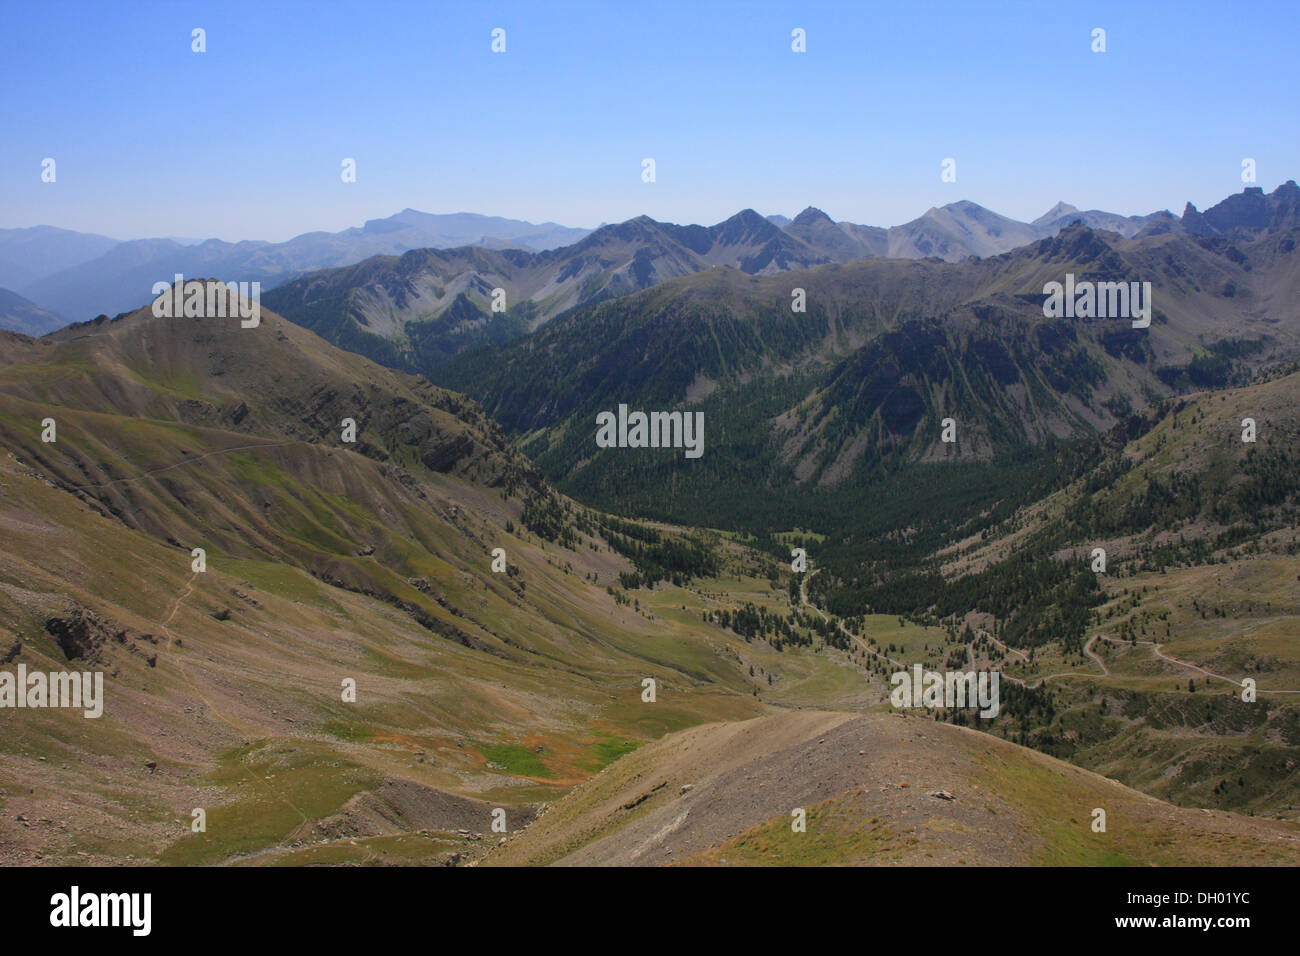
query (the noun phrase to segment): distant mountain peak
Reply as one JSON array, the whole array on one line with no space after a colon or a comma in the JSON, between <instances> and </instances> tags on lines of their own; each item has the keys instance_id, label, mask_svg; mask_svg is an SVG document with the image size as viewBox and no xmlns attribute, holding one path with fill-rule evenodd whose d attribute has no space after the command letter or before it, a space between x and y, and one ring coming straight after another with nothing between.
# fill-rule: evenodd
<instances>
[{"instance_id":1,"label":"distant mountain peak","mask_svg":"<svg viewBox=\"0 0 1300 956\"><path fill-rule=\"evenodd\" d=\"M976 209L983 210L981 206L968 200L959 200L936 207L932 206L918 219L927 220L943 219L948 215L965 215Z\"/></svg>"},{"instance_id":2,"label":"distant mountain peak","mask_svg":"<svg viewBox=\"0 0 1300 956\"><path fill-rule=\"evenodd\" d=\"M741 224L749 226L769 226L771 225L766 218L762 216L753 209L748 207L741 210L718 225Z\"/></svg>"},{"instance_id":3,"label":"distant mountain peak","mask_svg":"<svg viewBox=\"0 0 1300 956\"><path fill-rule=\"evenodd\" d=\"M834 221L823 211L816 207L808 206L795 217L792 224L802 226L809 226L824 221L833 224Z\"/></svg>"},{"instance_id":4,"label":"distant mountain peak","mask_svg":"<svg viewBox=\"0 0 1300 956\"><path fill-rule=\"evenodd\" d=\"M782 235L782 230L751 208L746 208L711 228L710 232L715 236L717 241L727 246L754 241L757 237L763 241L772 236Z\"/></svg>"},{"instance_id":5,"label":"distant mountain peak","mask_svg":"<svg viewBox=\"0 0 1300 956\"><path fill-rule=\"evenodd\" d=\"M1079 212L1078 207L1063 201L1059 201L1041 216L1034 220L1032 224L1037 225L1051 222L1064 216Z\"/></svg>"}]
</instances>

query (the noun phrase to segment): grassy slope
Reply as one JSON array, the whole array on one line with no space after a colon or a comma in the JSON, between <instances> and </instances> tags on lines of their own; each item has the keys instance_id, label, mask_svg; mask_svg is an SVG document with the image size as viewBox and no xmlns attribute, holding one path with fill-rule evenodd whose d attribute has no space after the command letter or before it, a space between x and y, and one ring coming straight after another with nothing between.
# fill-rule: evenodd
<instances>
[{"instance_id":1,"label":"grassy slope","mask_svg":"<svg viewBox=\"0 0 1300 956\"><path fill-rule=\"evenodd\" d=\"M445 400L263 313L264 340L219 337L202 328L170 328L138 315L108 331L53 345L10 340L0 380L0 520L7 544L0 558L0 651L21 639L19 662L47 671L71 667L43 624L79 604L127 632L121 643L110 637L86 668L106 671L106 714L96 722L55 710L0 712L6 780L0 826L6 861L104 862L129 858L173 862L424 859L480 851L492 806L506 806L512 828L529 819L537 801L548 800L643 742L702 721L744 718L764 711L770 685L747 675L750 664L775 675L771 699L805 705L831 687L850 702L867 681L828 655L774 652L703 623L701 589L660 589L635 608L616 603L604 586L629 565L594 540L565 551L517 527L528 471L490 431L433 403ZM328 433L344 408L313 409L352 380L379 388L354 400L362 427L356 451ZM431 471L418 460L441 442L464 449L448 472ZM223 377L198 373L236 347L254 350ZM220 410L245 394L252 409L236 431ZM490 548L504 547L515 575L492 574ZM403 422L433 420L432 434L404 441ZM40 443L40 420L48 415L59 421L58 443ZM189 548L207 548L207 573L191 573ZM358 703L342 703L339 685L348 676L358 681ZM641 704L641 679L659 680L658 702ZM190 811L207 808L207 833L190 833ZM769 586L745 573L732 586L759 594ZM385 408L404 398L404 418L385 419ZM391 794L416 788L406 805Z\"/></svg>"},{"instance_id":2,"label":"grassy slope","mask_svg":"<svg viewBox=\"0 0 1300 956\"><path fill-rule=\"evenodd\" d=\"M1046 530L1088 512L1110 516L1124 513L1154 479L1168 484L1174 475L1200 478L1203 510L1163 529L1072 538L1057 557L1086 564L1095 546L1107 550L1108 573L1100 578L1108 598L1088 636L1109 673L1092 660L1051 645L1036 650L1032 664L1011 653L994 659L1006 674L1034 683L1046 677L1059 695L1061 714L1047 730L1059 739L1048 750L1176 803L1296 818L1300 808L1300 689L1300 607L1295 584L1300 578L1294 511L1265 509L1266 527L1210 547L1202 557L1177 556L1161 571L1145 563L1152 549L1213 540L1243 520L1235 510L1217 522L1205 510L1228 499L1245 481L1247 458L1295 448L1300 426L1296 411L1300 374L1294 373L1244 388L1190 396L1158 418L1154 427L1116 453L1133 466L1089 495L1081 481L1020 514L987 541L968 541L964 553L948 552L950 574L1000 559L1031 532ZM1255 445L1241 442L1241 420L1254 417L1259 429ZM1248 677L1258 682L1258 703L1243 703L1240 683ZM1151 520L1138 512L1135 523Z\"/></svg>"},{"instance_id":3,"label":"grassy slope","mask_svg":"<svg viewBox=\"0 0 1300 956\"><path fill-rule=\"evenodd\" d=\"M820 865L902 864L1065 865L1283 864L1294 862L1300 841L1297 827L1220 813L1175 808L1095 774L983 734L922 719L802 712L690 729L641 749L582 785L487 857L487 864L617 864L644 863ZM797 807L807 811L807 832L794 832L791 813ZM1092 832L1093 809L1106 810L1106 832Z\"/></svg>"},{"instance_id":4,"label":"grassy slope","mask_svg":"<svg viewBox=\"0 0 1300 956\"><path fill-rule=\"evenodd\" d=\"M512 830L530 821L538 801L562 800L581 819L585 787L658 770L662 744L640 745L710 720L739 721L781 705L871 709L882 694L838 653L777 652L702 622L702 613L747 603L785 609L760 560L731 547L722 579L632 593L637 605L618 603L604 588L628 564L586 537L573 552L508 527L537 479L491 428L448 395L329 348L270 316L264 350L201 328L160 328L142 317L53 345L6 337L0 380L0 522L8 545L0 562L0 652L21 638L21 661L44 670L69 666L42 626L75 600L129 631L124 643L109 642L96 665L108 672L110 711L97 723L55 711L1 711L6 772L0 830L9 860L108 861L129 857L177 862L382 862L480 856L491 807L506 806ZM1092 661L1041 652L1032 665L1005 664L1031 680L1064 671L1062 732L1076 761L1184 803L1285 812L1293 802L1294 711L1281 708L1261 724L1185 688L1186 669L1119 645L1101 652L1113 676L1101 681ZM793 763L786 778L814 787L796 796L810 810L810 840L789 844L785 809L747 804L735 779L728 799L745 813L715 811L711 841L656 860L917 861L996 859L999 821L928 814L938 798L915 799L930 747L885 734L896 746L878 755L899 777L864 817L862 780L824 791L845 760L816 775ZM1235 844L1273 860L1278 843L1235 816L1200 842L1204 856L1184 858L1165 842L1179 811L1115 796L1110 782L1040 773L1046 758L982 736L987 752L944 750L961 773L925 786L986 786L992 813L1017 821L1014 862L1229 862ZM1253 667L1262 687L1294 685L1294 556L1236 554L1223 566L1180 568L1113 581L1108 627L1172 628L1165 652L1236 679ZM869 616L862 633L899 660L936 660L945 632ZM1111 843L1078 842L1092 792L1120 807ZM1254 408L1267 424L1289 392L1280 386L1223 408L1224 419ZM1156 431L1146 438L1167 469L1201 454ZM338 418L356 408L363 438L356 449L335 442ZM526 858L547 863L593 841L578 836ZM517 577L488 572L491 547L504 546ZM960 729L898 721L949 744ZM188 548L207 546L210 571L191 575ZM1199 429L1179 428L1178 442L1214 439L1211 417ZM58 417L59 444L39 443L40 419ZM189 810L208 807L208 833L189 834ZM338 701L339 680L357 677L359 704ZM658 703L640 702L641 678L659 679ZM676 780L644 803L645 813L681 788ZM518 841L546 833L556 807ZM1229 614L1200 617L1190 597ZM1221 788L1241 776L1250 800ZM245 398L251 409L237 422L227 412ZM1068 511L1065 496L1044 513ZM452 465L434 472L421 459Z\"/></svg>"}]
</instances>

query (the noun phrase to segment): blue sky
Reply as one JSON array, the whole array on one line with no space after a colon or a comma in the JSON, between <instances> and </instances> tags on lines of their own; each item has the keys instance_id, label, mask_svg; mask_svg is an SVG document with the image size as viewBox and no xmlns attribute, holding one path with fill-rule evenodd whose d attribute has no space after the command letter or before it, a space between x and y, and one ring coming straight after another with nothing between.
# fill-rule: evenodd
<instances>
[{"instance_id":1,"label":"blue sky","mask_svg":"<svg viewBox=\"0 0 1300 956\"><path fill-rule=\"evenodd\" d=\"M639 215L677 222L716 222L745 207L792 216L811 203L838 219L885 226L911 220L931 206L966 198L1016 218L1033 219L1058 200L1128 214L1209 205L1241 189L1241 160L1254 157L1264 189L1300 175L1298 3L1008 3L465 2L149 3L6 1L0 9L0 227L47 224L127 238L159 235L282 240L312 229L336 230L409 207L431 212L470 211L586 227ZM491 53L491 30L506 29L507 53ZM190 52L194 27L207 30L207 53ZM44 157L57 161L57 183L39 181ZM807 53L791 52L791 29L807 31ZM642 158L656 159L657 182L641 182ZM357 183L339 179L344 157L357 161ZM957 182L940 182L940 162L957 161ZM1107 52L1090 51L1094 27L1106 29Z\"/></svg>"}]
</instances>

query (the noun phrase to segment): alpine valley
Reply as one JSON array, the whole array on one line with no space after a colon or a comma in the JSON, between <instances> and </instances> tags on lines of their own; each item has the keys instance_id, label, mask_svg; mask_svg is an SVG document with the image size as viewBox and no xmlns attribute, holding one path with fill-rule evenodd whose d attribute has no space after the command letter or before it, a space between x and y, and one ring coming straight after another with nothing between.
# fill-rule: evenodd
<instances>
[{"instance_id":1,"label":"alpine valley","mask_svg":"<svg viewBox=\"0 0 1300 956\"><path fill-rule=\"evenodd\" d=\"M1252 187L1206 210L1128 218L1061 205L1029 224L958 202L891 230L835 222L813 208L786 222L747 211L709 228L637 219L572 238L557 225L497 224L499 242L397 251L299 270L262 296L259 323L156 317L146 287L129 310L39 333L53 308L28 279L2 303L24 330L0 332L0 656L7 667L104 673L103 712L0 708L0 863L337 864L1295 864L1300 833L1300 188L1290 181L1269 193ZM900 710L890 704L891 675L916 669L1000 672L1000 704L984 717L965 707ZM1151 323L1044 315L1045 288L1069 275L1086 282L1150 283ZM703 454L597 438L628 410L692 426ZM149 276L248 280L258 275L168 266ZM121 247L79 242L74 269ZM438 225L405 213L391 233ZM1109 815L1104 839L1088 826L1095 807ZM791 832L791 807L806 809L806 832Z\"/></svg>"}]
</instances>

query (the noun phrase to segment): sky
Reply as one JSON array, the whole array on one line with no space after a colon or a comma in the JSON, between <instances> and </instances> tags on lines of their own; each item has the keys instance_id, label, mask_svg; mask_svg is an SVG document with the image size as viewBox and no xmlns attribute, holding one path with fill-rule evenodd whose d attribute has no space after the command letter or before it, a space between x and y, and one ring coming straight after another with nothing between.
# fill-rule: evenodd
<instances>
[{"instance_id":1,"label":"sky","mask_svg":"<svg viewBox=\"0 0 1300 956\"><path fill-rule=\"evenodd\" d=\"M282 240L311 230L339 230L409 208L438 213L465 211L588 227L645 214L665 221L714 223L744 208L790 216L813 204L836 219L883 226L905 223L933 207L965 198L1017 219L1033 220L1057 201L1126 214L1209 206L1242 188L1242 160L1255 159L1259 187L1299 177L1300 2L907 3L647 2L226 2L0 2L0 229L45 224L126 239L157 236ZM806 31L806 53L791 50L794 29ZM955 159L956 182L941 181L942 162ZM492 52L492 30L505 30L505 53ZM55 159L55 182L41 182L44 159ZM206 53L191 50L196 27L205 30ZM356 182L342 182L342 162L356 162ZM1105 29L1105 53L1093 52L1095 28ZM645 158L655 160L655 182L642 181Z\"/></svg>"}]
</instances>

